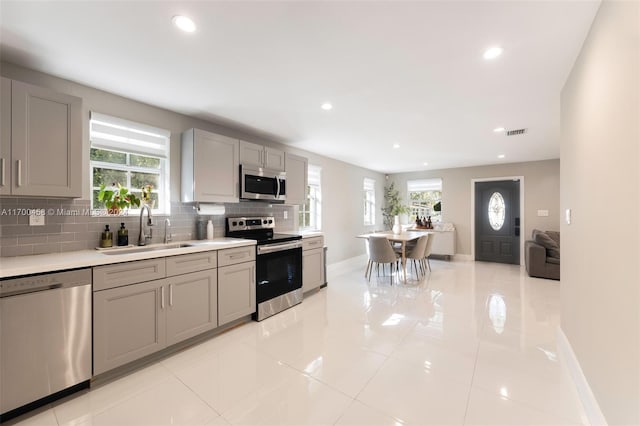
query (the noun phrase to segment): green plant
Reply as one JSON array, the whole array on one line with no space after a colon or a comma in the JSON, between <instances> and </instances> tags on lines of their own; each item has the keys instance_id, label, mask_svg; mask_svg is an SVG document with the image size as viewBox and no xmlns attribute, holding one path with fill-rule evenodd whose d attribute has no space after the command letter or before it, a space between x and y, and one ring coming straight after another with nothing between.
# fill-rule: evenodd
<instances>
[{"instance_id":1,"label":"green plant","mask_svg":"<svg viewBox=\"0 0 640 426\"><path fill-rule=\"evenodd\" d=\"M111 213L117 213L119 210L133 206L138 207L140 206L140 199L137 198L135 194L129 192L128 188L124 187L118 183L113 183L111 188L106 188L104 184L101 184L98 196L98 200L104 203L110 214Z\"/></svg>"},{"instance_id":2,"label":"green plant","mask_svg":"<svg viewBox=\"0 0 640 426\"><path fill-rule=\"evenodd\" d=\"M395 187L395 183L393 182L384 188L384 193L385 205L381 208L384 220L384 223L387 228L391 228L393 226L394 216L409 213L409 207L403 204L402 205L400 193Z\"/></svg>"},{"instance_id":3,"label":"green plant","mask_svg":"<svg viewBox=\"0 0 640 426\"><path fill-rule=\"evenodd\" d=\"M153 188L153 186L149 184L146 185L145 185L141 188L142 194L142 195L141 199L147 202L151 200L151 195Z\"/></svg>"},{"instance_id":4,"label":"green plant","mask_svg":"<svg viewBox=\"0 0 640 426\"><path fill-rule=\"evenodd\" d=\"M437 202L437 203L433 205L433 210L436 212L441 212L441 201Z\"/></svg>"}]
</instances>

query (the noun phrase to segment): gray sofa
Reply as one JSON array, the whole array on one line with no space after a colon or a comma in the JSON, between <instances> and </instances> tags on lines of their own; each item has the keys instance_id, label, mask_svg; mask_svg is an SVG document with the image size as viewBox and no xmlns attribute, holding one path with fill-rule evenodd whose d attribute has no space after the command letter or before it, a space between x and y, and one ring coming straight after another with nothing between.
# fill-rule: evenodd
<instances>
[{"instance_id":1,"label":"gray sofa","mask_svg":"<svg viewBox=\"0 0 640 426\"><path fill-rule=\"evenodd\" d=\"M542 231L534 229L532 233L532 239L525 242L525 265L529 276L543 278L558 280L560 279L560 233L555 231Z\"/></svg>"}]
</instances>

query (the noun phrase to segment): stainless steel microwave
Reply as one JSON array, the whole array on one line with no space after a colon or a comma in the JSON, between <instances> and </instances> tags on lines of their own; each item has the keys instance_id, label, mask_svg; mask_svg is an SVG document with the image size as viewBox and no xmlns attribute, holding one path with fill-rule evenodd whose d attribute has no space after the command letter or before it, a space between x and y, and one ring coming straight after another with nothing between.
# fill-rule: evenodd
<instances>
[{"instance_id":1,"label":"stainless steel microwave","mask_svg":"<svg viewBox=\"0 0 640 426\"><path fill-rule=\"evenodd\" d=\"M255 200L268 201L276 203L284 203L286 195L286 176L285 172L271 170L255 166L250 166L240 165L240 190L241 194L240 198L244 200Z\"/></svg>"}]
</instances>

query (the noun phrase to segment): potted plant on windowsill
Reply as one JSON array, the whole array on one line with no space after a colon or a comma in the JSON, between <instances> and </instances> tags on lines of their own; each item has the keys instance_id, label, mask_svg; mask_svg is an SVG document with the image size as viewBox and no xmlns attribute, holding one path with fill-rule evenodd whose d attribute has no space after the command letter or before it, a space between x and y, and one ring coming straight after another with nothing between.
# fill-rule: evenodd
<instances>
[{"instance_id":1,"label":"potted plant on windowsill","mask_svg":"<svg viewBox=\"0 0 640 426\"><path fill-rule=\"evenodd\" d=\"M144 185L141 189L142 195L140 200L142 205L146 205L151 209L153 209L155 204L155 200L152 199L151 196L153 188L154 187L150 184L146 184L148 185Z\"/></svg>"},{"instance_id":2,"label":"potted plant on windowsill","mask_svg":"<svg viewBox=\"0 0 640 426\"><path fill-rule=\"evenodd\" d=\"M108 213L114 215L119 215L122 210L133 206L138 207L140 206L140 201L134 194L129 192L128 188L124 187L118 183L113 183L111 188L106 188L105 184L101 184L98 196L98 200L104 203Z\"/></svg>"}]
</instances>

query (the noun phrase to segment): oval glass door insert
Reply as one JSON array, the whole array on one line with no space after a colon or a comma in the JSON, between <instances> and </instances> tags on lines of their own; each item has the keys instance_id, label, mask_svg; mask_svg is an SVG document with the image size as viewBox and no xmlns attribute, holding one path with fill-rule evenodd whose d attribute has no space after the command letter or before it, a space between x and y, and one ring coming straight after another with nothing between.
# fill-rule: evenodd
<instances>
[{"instance_id":1,"label":"oval glass door insert","mask_svg":"<svg viewBox=\"0 0 640 426\"><path fill-rule=\"evenodd\" d=\"M505 219L505 203L503 198L501 194L497 192L494 192L491 197L489 201L488 210L488 215L489 223L492 228L497 231L501 229L504 223Z\"/></svg>"}]
</instances>

